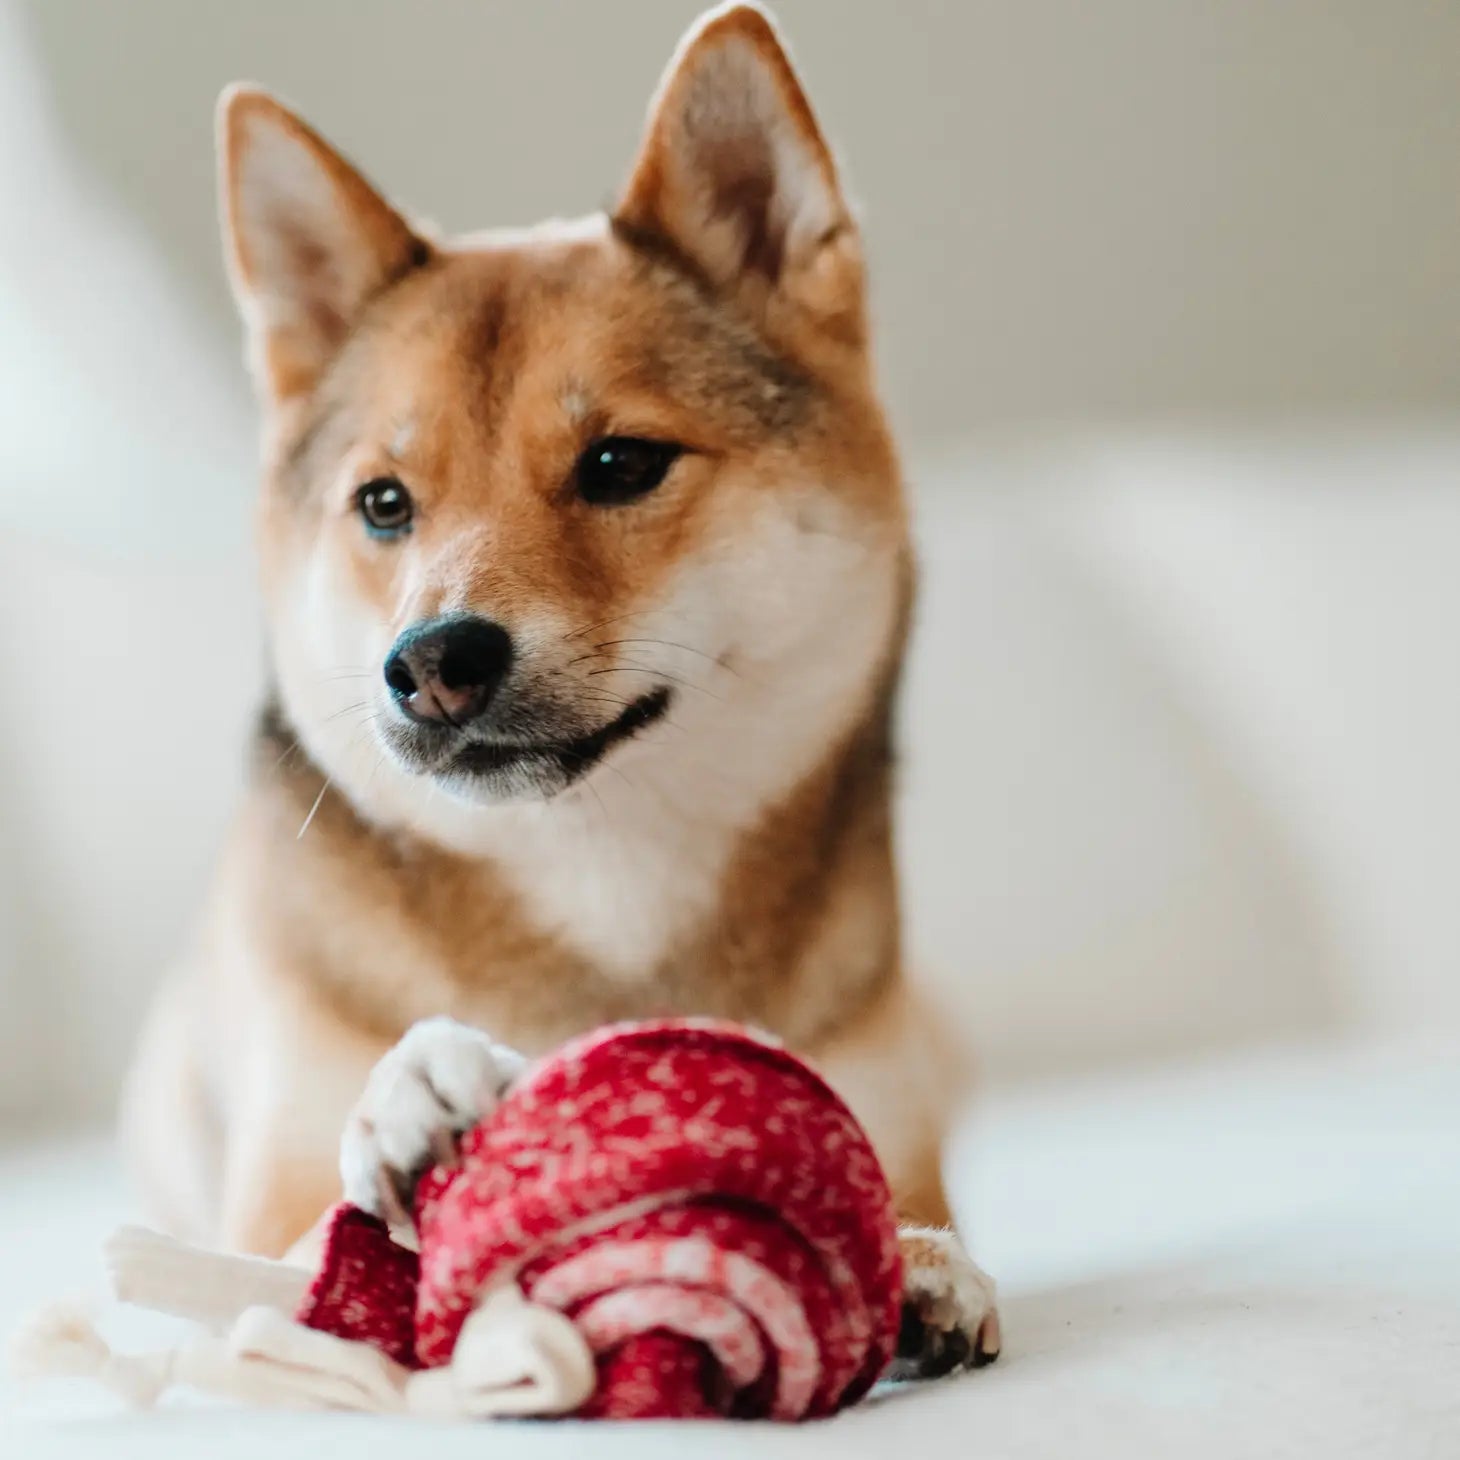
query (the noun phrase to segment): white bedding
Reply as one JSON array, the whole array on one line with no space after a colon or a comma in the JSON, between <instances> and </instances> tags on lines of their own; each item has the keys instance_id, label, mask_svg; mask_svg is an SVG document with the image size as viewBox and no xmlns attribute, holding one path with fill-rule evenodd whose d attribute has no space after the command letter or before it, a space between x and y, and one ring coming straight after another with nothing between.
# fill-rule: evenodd
<instances>
[{"instance_id":1,"label":"white bedding","mask_svg":"<svg viewBox=\"0 0 1460 1460\"><path fill-rule=\"evenodd\" d=\"M1003 1282L1007 1349L999 1366L965 1378L880 1396L835 1423L790 1430L747 1426L591 1428L538 1424L420 1430L398 1420L246 1413L181 1403L149 1416L122 1413L106 1395L70 1384L4 1388L0 1453L34 1460L78 1456L368 1460L428 1445L431 1457L628 1457L728 1455L1042 1457L1320 1457L1324 1460L1451 1460L1460 1455L1460 1051L1401 1049L1302 1050L1000 1096L979 1108L951 1152L961 1205L978 1234L979 1256ZM0 1157L0 1330L39 1300L96 1283L96 1242L127 1209L106 1145L93 1137L12 1150ZM147 1325L124 1318L112 1327L122 1341L143 1341Z\"/></svg>"}]
</instances>

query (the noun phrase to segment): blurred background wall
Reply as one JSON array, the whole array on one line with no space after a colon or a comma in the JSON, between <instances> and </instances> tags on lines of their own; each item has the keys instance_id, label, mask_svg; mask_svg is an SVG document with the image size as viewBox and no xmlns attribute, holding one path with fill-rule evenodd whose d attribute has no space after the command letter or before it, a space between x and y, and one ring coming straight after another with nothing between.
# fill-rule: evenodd
<instances>
[{"instance_id":1,"label":"blurred background wall","mask_svg":"<svg viewBox=\"0 0 1460 1460\"><path fill-rule=\"evenodd\" d=\"M1452 405L1459 380L1460 290L1456 290L1459 8L1417 0L1289 0L1279 5L1171 0L918 0L905 4L784 0L778 10L867 218L888 387L911 442L1015 423L1202 414L1239 417ZM209 119L220 86L242 76L264 82L297 104L392 193L452 230L591 209L610 199L632 155L645 103L677 34L700 7L692 0L428 0L128 0L31 0L21 6L37 80L81 180L142 230L213 350L235 357L233 319L217 261Z\"/></svg>"},{"instance_id":2,"label":"blurred background wall","mask_svg":"<svg viewBox=\"0 0 1460 1460\"><path fill-rule=\"evenodd\" d=\"M1459 691L1453 666L1460 597L1460 8L1408 0L1296 0L1280 5L1161 0L852 3L782 0L779 12L866 218L883 373L923 518L926 596L907 706L905 834L912 941L989 1072L1007 1078L1287 1037L1460 1025ZM693 2L557 0L128 0L0 0L0 1007L0 1112L104 1111L148 990L183 935L237 787L242 745L261 673L248 551L254 423L216 248L211 105L228 79L261 80L295 103L399 200L450 229L520 222L606 203L631 157L645 102Z\"/></svg>"}]
</instances>

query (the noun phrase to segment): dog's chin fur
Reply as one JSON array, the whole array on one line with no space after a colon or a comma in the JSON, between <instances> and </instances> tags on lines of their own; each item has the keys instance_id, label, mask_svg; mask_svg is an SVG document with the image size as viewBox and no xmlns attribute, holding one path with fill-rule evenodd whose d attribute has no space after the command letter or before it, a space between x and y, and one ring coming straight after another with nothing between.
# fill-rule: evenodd
<instances>
[{"instance_id":1,"label":"dog's chin fur","mask_svg":"<svg viewBox=\"0 0 1460 1460\"><path fill-rule=\"evenodd\" d=\"M562 794L580 778L571 774L560 760L548 750L523 750L518 752L510 763L488 769L466 769L450 763L436 768L419 768L391 751L404 771L424 784L428 790L438 790L455 805L481 811L515 805L548 802Z\"/></svg>"},{"instance_id":2,"label":"dog's chin fur","mask_svg":"<svg viewBox=\"0 0 1460 1460\"><path fill-rule=\"evenodd\" d=\"M457 731L454 727L423 727L407 723L403 714L388 706L375 716L379 740L401 768L440 787L447 794L468 805L491 806L526 800L549 800L576 783L587 779L622 745L648 731L669 712L674 693L662 684L629 701L619 714L587 729L577 725L562 726L543 716L530 717L541 727L533 740Z\"/></svg>"}]
</instances>

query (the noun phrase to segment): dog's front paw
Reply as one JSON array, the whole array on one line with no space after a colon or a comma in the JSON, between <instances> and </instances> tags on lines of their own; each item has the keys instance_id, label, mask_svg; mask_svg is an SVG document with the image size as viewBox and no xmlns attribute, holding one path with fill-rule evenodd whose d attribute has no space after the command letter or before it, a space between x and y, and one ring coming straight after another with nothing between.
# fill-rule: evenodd
<instances>
[{"instance_id":1,"label":"dog's front paw","mask_svg":"<svg viewBox=\"0 0 1460 1460\"><path fill-rule=\"evenodd\" d=\"M969 1259L956 1235L948 1229L906 1227L900 1235L905 1270L903 1312L897 1354L887 1376L898 1380L939 1377L961 1369L980 1367L996 1360L1002 1345L994 1282Z\"/></svg>"},{"instance_id":2,"label":"dog's front paw","mask_svg":"<svg viewBox=\"0 0 1460 1460\"><path fill-rule=\"evenodd\" d=\"M409 1226L416 1184L431 1165L456 1159L459 1137L492 1111L527 1065L525 1058L475 1029L445 1017L418 1022L375 1066L347 1122L341 1146L340 1164L345 1200L396 1225Z\"/></svg>"}]
</instances>

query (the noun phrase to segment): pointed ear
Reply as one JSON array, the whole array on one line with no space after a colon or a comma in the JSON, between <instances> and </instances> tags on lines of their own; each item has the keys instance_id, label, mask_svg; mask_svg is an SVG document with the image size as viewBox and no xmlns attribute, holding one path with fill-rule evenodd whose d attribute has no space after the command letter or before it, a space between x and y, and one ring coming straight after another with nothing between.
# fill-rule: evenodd
<instances>
[{"instance_id":1,"label":"pointed ear","mask_svg":"<svg viewBox=\"0 0 1460 1460\"><path fill-rule=\"evenodd\" d=\"M232 286L249 333L250 357L263 398L280 405L309 391L343 340L361 308L374 294L428 256L427 246L347 161L288 109L262 90L237 84L225 90L218 107L218 141L223 228Z\"/></svg>"},{"instance_id":2,"label":"pointed ear","mask_svg":"<svg viewBox=\"0 0 1460 1460\"><path fill-rule=\"evenodd\" d=\"M645 139L613 222L623 234L678 254L716 287L747 289L767 304L786 300L826 322L851 323L860 332L862 297L861 249L854 222L841 191L834 162L770 17L755 5L733 4L708 13L687 33L665 74L651 108Z\"/></svg>"}]
</instances>

